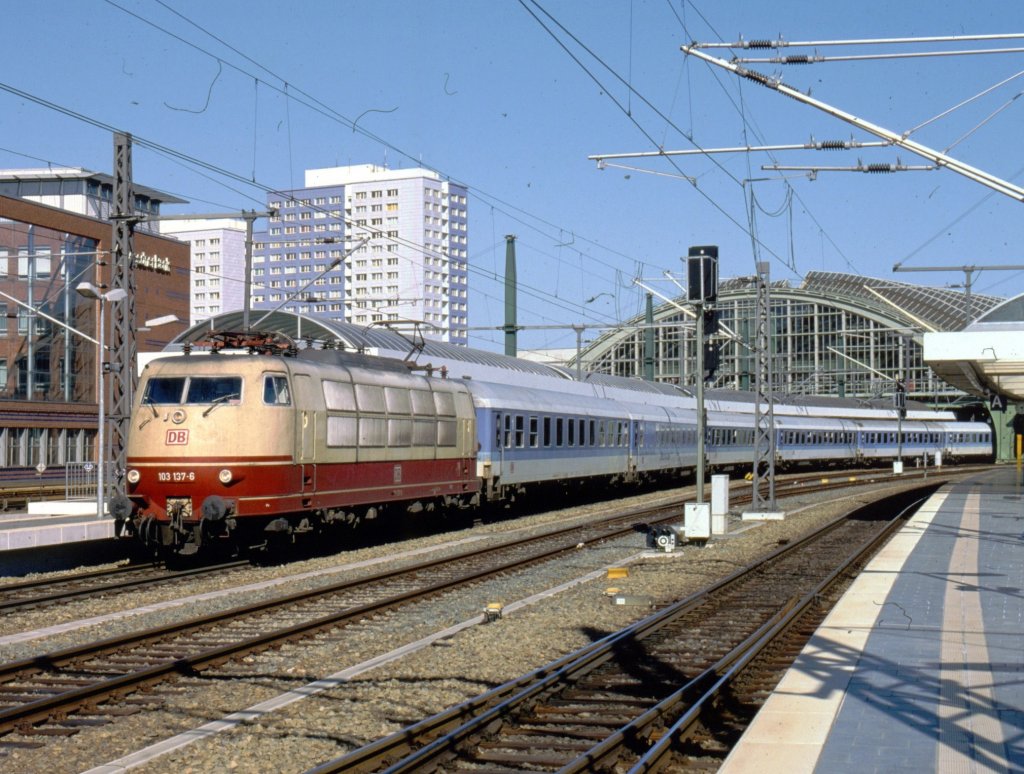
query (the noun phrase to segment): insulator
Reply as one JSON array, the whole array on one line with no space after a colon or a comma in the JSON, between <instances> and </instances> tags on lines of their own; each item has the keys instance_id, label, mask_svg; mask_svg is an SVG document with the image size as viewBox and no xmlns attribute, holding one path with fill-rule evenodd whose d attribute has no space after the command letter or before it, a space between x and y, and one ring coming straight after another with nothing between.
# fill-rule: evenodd
<instances>
[{"instance_id":1,"label":"insulator","mask_svg":"<svg viewBox=\"0 0 1024 774\"><path fill-rule=\"evenodd\" d=\"M750 79L769 87L773 86L771 79L767 76L758 72L750 70L745 70L740 74Z\"/></svg>"},{"instance_id":2,"label":"insulator","mask_svg":"<svg viewBox=\"0 0 1024 774\"><path fill-rule=\"evenodd\" d=\"M827 140L820 143L818 147L822 150L832 151L835 150L846 150L846 141L838 140Z\"/></svg>"},{"instance_id":3,"label":"insulator","mask_svg":"<svg viewBox=\"0 0 1024 774\"><path fill-rule=\"evenodd\" d=\"M872 163L867 166L865 171L870 174L873 173L890 173L896 171L892 165L883 163Z\"/></svg>"},{"instance_id":4,"label":"insulator","mask_svg":"<svg viewBox=\"0 0 1024 774\"><path fill-rule=\"evenodd\" d=\"M782 64L807 64L811 63L811 58L807 55L790 55L782 58Z\"/></svg>"},{"instance_id":5,"label":"insulator","mask_svg":"<svg viewBox=\"0 0 1024 774\"><path fill-rule=\"evenodd\" d=\"M775 47L775 43L771 40L763 39L761 40L751 40L745 44L745 48L752 49L769 49Z\"/></svg>"}]
</instances>

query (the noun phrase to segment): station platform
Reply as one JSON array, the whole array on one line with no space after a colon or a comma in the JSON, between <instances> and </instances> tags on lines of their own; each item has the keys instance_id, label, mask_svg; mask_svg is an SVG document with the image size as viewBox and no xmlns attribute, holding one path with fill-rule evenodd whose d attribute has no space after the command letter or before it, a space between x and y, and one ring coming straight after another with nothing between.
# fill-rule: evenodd
<instances>
[{"instance_id":1,"label":"station platform","mask_svg":"<svg viewBox=\"0 0 1024 774\"><path fill-rule=\"evenodd\" d=\"M1024 772L1024 485L1020 468L1008 467L944 485L872 561L844 595L777 686L719 772L783 771L787 774L850 772Z\"/></svg>"},{"instance_id":2,"label":"station platform","mask_svg":"<svg viewBox=\"0 0 1024 774\"><path fill-rule=\"evenodd\" d=\"M95 505L90 514L42 514L22 513L0 514L0 552L30 548L35 548L94 540L110 539L114 537L114 520L110 518L98 519L95 514Z\"/></svg>"},{"instance_id":3,"label":"station platform","mask_svg":"<svg viewBox=\"0 0 1024 774\"><path fill-rule=\"evenodd\" d=\"M96 562L116 561L127 555L126 541L116 539L114 535L114 519L107 517L101 519L96 517L96 505L93 501L87 508L60 508L49 502L29 512L0 514L0 576L19 576L28 573L65 569Z\"/></svg>"}]
</instances>

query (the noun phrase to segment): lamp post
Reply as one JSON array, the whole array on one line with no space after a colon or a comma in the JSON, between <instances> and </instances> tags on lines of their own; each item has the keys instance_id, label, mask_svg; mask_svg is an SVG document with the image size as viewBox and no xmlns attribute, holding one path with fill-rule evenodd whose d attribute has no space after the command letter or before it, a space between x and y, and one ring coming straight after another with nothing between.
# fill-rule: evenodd
<instances>
[{"instance_id":1,"label":"lamp post","mask_svg":"<svg viewBox=\"0 0 1024 774\"><path fill-rule=\"evenodd\" d=\"M123 300L127 295L127 291L122 288L117 288L104 292L98 287L88 282L81 282L76 287L76 291L86 298L100 301L98 333L98 365L97 388L98 420L97 445L97 518L103 518L105 510L104 456L105 452L105 395L104 382L106 345L104 331L105 303Z\"/></svg>"}]
</instances>

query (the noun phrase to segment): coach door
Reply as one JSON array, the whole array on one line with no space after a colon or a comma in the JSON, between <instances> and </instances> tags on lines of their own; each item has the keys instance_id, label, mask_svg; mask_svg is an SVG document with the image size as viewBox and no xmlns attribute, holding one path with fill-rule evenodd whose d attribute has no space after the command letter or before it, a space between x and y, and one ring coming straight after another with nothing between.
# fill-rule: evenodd
<instances>
[{"instance_id":1,"label":"coach door","mask_svg":"<svg viewBox=\"0 0 1024 774\"><path fill-rule=\"evenodd\" d=\"M629 457L628 464L630 473L634 473L637 469L639 459L641 439L640 438L640 423L635 420L630 420L629 425Z\"/></svg>"},{"instance_id":2,"label":"coach door","mask_svg":"<svg viewBox=\"0 0 1024 774\"><path fill-rule=\"evenodd\" d=\"M314 392L312 379L309 375L299 374L293 374L293 382L296 394L297 420L298 425L297 430L296 449L299 463L312 463L314 459L314 446L316 434L316 407L319 402Z\"/></svg>"}]
</instances>

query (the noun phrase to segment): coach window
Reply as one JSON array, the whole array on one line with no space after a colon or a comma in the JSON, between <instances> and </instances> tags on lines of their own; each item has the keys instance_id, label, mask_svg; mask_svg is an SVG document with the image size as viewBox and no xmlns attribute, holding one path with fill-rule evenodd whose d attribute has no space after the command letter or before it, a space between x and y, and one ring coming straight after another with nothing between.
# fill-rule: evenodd
<instances>
[{"instance_id":1,"label":"coach window","mask_svg":"<svg viewBox=\"0 0 1024 774\"><path fill-rule=\"evenodd\" d=\"M287 379L285 375L268 374L264 376L264 384L263 399L265 404L272 405L290 405L291 403Z\"/></svg>"},{"instance_id":2,"label":"coach window","mask_svg":"<svg viewBox=\"0 0 1024 774\"><path fill-rule=\"evenodd\" d=\"M564 444L564 418L558 417L556 420L556 446L561 448Z\"/></svg>"},{"instance_id":3,"label":"coach window","mask_svg":"<svg viewBox=\"0 0 1024 774\"><path fill-rule=\"evenodd\" d=\"M596 429L596 422L592 418L589 422L589 432L590 440L589 442L591 446L597 446Z\"/></svg>"},{"instance_id":4,"label":"coach window","mask_svg":"<svg viewBox=\"0 0 1024 774\"><path fill-rule=\"evenodd\" d=\"M495 430L496 434L495 439L495 444L496 448L500 448L502 445L502 415L499 411L494 414L495 422Z\"/></svg>"},{"instance_id":5,"label":"coach window","mask_svg":"<svg viewBox=\"0 0 1024 774\"><path fill-rule=\"evenodd\" d=\"M550 447L552 442L551 433L551 417L543 417L543 447Z\"/></svg>"},{"instance_id":6,"label":"coach window","mask_svg":"<svg viewBox=\"0 0 1024 774\"><path fill-rule=\"evenodd\" d=\"M532 415L529 419L529 446L532 448L537 448L539 444L538 441L538 417Z\"/></svg>"},{"instance_id":7,"label":"coach window","mask_svg":"<svg viewBox=\"0 0 1024 774\"><path fill-rule=\"evenodd\" d=\"M524 417L521 415L516 415L515 420L515 448L524 448Z\"/></svg>"},{"instance_id":8,"label":"coach window","mask_svg":"<svg viewBox=\"0 0 1024 774\"><path fill-rule=\"evenodd\" d=\"M504 437L503 444L505 448L511 448L512 442L512 416L507 414L504 416Z\"/></svg>"},{"instance_id":9,"label":"coach window","mask_svg":"<svg viewBox=\"0 0 1024 774\"><path fill-rule=\"evenodd\" d=\"M567 446L574 447L576 443L576 422L575 418L568 418Z\"/></svg>"}]
</instances>

